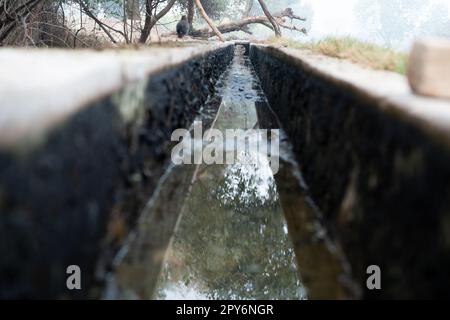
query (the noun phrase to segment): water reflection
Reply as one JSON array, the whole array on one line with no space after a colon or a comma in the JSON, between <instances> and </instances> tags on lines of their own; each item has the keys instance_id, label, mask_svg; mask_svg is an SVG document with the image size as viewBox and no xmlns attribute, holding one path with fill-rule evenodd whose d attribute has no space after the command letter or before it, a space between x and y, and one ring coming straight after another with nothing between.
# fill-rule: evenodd
<instances>
[{"instance_id":1,"label":"water reflection","mask_svg":"<svg viewBox=\"0 0 450 320\"><path fill-rule=\"evenodd\" d=\"M220 165L200 166L190 195L186 201L185 210L168 253L156 294L157 299L304 299L304 291L298 276L294 252L287 233L287 228L280 205L275 183L267 157L244 153L238 155L236 164L227 166ZM220 92L223 100L215 128L222 130L233 128L240 129L248 129L257 127L257 120L255 102L265 99L257 88L256 78L247 59L243 55L243 48L237 47L234 62L226 74Z\"/></svg>"}]
</instances>

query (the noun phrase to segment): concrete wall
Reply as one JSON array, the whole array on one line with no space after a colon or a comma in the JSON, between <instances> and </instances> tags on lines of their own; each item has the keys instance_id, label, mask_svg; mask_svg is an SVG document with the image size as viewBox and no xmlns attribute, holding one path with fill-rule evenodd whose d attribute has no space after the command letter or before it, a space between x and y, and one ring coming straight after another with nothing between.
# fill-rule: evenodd
<instances>
[{"instance_id":1,"label":"concrete wall","mask_svg":"<svg viewBox=\"0 0 450 320\"><path fill-rule=\"evenodd\" d=\"M271 106L288 135L312 197L324 216L324 223L332 239L343 252L351 267L352 277L356 282L363 298L450 298L450 177L450 102L420 98L411 94L404 78L398 75L368 70L348 63L302 51L252 45L250 52L251 58ZM382 291L369 291L366 287L366 267L373 264L380 266L382 271Z\"/></svg>"},{"instance_id":2,"label":"concrete wall","mask_svg":"<svg viewBox=\"0 0 450 320\"><path fill-rule=\"evenodd\" d=\"M147 50L135 52L88 52L0 50L0 94L2 98L0 105L0 299L25 298L95 298L100 296L105 275L111 266L112 259L134 225L138 215L153 192L170 159L170 135L174 129L188 127L202 105L213 91L215 82L232 59L233 49L231 44L193 48ZM83 272L81 291L68 291L66 287L66 267L72 264L79 265Z\"/></svg>"}]
</instances>

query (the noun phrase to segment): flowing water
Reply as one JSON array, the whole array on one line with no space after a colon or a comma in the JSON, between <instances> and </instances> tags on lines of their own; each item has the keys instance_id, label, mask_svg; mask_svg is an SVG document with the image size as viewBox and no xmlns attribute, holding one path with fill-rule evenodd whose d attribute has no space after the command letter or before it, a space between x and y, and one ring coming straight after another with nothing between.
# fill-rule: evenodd
<instances>
[{"instance_id":1,"label":"flowing water","mask_svg":"<svg viewBox=\"0 0 450 320\"><path fill-rule=\"evenodd\" d=\"M288 234L288 229L281 206L277 188L268 157L264 154L250 152L239 153L234 164L224 165L201 165L197 168L190 194L185 201L182 215L177 225L174 237L166 254L161 274L157 285L155 298L160 299L304 299L306 294L299 277L294 250ZM256 105L265 106L266 100L258 80L243 47L237 46L233 63L224 74L218 86L217 94L222 102L213 126L223 132L227 129L254 129L259 127Z\"/></svg>"}]
</instances>

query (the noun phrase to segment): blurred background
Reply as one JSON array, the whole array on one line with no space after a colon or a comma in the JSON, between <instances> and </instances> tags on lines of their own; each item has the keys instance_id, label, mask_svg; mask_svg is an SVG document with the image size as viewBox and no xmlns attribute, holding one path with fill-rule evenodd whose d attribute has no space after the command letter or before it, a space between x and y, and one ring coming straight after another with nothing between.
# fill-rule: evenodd
<instances>
[{"instance_id":1,"label":"blurred background","mask_svg":"<svg viewBox=\"0 0 450 320\"><path fill-rule=\"evenodd\" d=\"M193 29L200 30L208 26L199 15L193 0L148 0L0 0L0 44L19 46L101 47L116 43L130 43L159 41L174 34L176 24L183 14L194 15L192 21ZM450 0L265 0L266 5L273 15L290 7L297 16L306 18L306 21L287 19L286 24L306 29L307 35L296 30L283 29L283 37L299 41L317 41L327 37L349 37L402 51L408 51L414 38L426 36L450 37ZM201 0L206 12L217 25L241 20L249 16L262 16L263 12L257 0ZM273 36L273 31L261 24L249 24L247 32L239 31L225 34L228 39L242 38L263 39ZM142 37L142 31L150 25L149 37ZM149 17L155 21L148 22L145 14L150 11ZM169 6L167 14L157 16Z\"/></svg>"}]
</instances>

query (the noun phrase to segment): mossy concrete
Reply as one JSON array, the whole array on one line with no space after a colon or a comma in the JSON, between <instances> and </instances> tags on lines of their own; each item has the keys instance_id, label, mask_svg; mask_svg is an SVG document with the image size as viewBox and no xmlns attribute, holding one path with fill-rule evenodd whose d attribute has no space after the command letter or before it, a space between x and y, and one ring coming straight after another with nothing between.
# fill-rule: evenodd
<instances>
[{"instance_id":1,"label":"mossy concrete","mask_svg":"<svg viewBox=\"0 0 450 320\"><path fill-rule=\"evenodd\" d=\"M346 257L352 269L353 278L359 286L362 298L439 298L450 297L450 202L450 102L443 100L420 98L411 93L405 78L394 74L369 70L335 59L313 55L296 50L252 45L250 52L251 58L269 101L294 147L294 152L308 187L308 193L323 214L323 223L331 237ZM366 268L371 265L380 265L382 273L382 290L369 291L366 286Z\"/></svg>"},{"instance_id":2,"label":"mossy concrete","mask_svg":"<svg viewBox=\"0 0 450 320\"><path fill-rule=\"evenodd\" d=\"M22 81L10 82L3 72L0 78L2 99L1 103L0 148L0 275L0 298L95 298L100 296L107 272L118 249L134 226L138 215L152 194L170 159L170 136L173 129L189 127L201 107L214 91L215 83L233 57L233 46L226 44L193 48L171 49L166 52L155 50L127 53L106 52L100 53L77 53L63 52L49 53L29 51L19 52L16 58L11 58L10 63L22 61L31 68L19 67ZM82 291L68 291L66 285L66 267L73 264L80 265L82 272ZM2 66L9 63L2 58L16 54L14 50L0 51ZM33 70L42 74L30 74Z\"/></svg>"}]
</instances>

